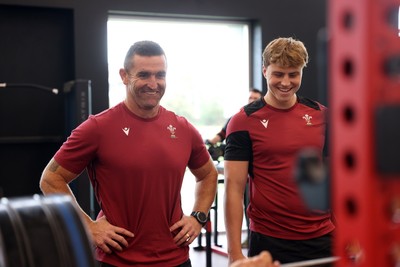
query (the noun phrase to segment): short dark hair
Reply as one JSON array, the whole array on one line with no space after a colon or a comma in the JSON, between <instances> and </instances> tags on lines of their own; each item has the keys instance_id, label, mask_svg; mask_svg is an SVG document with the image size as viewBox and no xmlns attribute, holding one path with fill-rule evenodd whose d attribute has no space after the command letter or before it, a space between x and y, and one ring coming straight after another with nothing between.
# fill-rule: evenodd
<instances>
[{"instance_id":1,"label":"short dark hair","mask_svg":"<svg viewBox=\"0 0 400 267\"><path fill-rule=\"evenodd\" d=\"M165 57L165 53L161 46L157 43L153 41L145 40L143 41L139 41L134 43L129 49L125 57L124 63L124 67L127 71L128 70L132 67L133 61L132 63L132 58L134 55L147 56L155 56L164 55Z\"/></svg>"},{"instance_id":2,"label":"short dark hair","mask_svg":"<svg viewBox=\"0 0 400 267\"><path fill-rule=\"evenodd\" d=\"M262 94L262 91L256 88L253 88L253 87L249 89L249 92L252 92Z\"/></svg>"}]
</instances>

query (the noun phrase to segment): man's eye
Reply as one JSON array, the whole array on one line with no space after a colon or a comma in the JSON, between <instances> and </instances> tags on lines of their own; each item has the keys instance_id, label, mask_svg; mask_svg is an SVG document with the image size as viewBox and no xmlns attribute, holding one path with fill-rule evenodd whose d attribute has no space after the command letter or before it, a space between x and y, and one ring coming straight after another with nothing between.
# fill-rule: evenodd
<instances>
[{"instance_id":1,"label":"man's eye","mask_svg":"<svg viewBox=\"0 0 400 267\"><path fill-rule=\"evenodd\" d=\"M138 77L142 79L144 78L148 78L150 75L151 74L145 73L138 73Z\"/></svg>"},{"instance_id":2,"label":"man's eye","mask_svg":"<svg viewBox=\"0 0 400 267\"><path fill-rule=\"evenodd\" d=\"M164 79L166 77L166 73L157 73L156 76L156 78L160 79Z\"/></svg>"}]
</instances>

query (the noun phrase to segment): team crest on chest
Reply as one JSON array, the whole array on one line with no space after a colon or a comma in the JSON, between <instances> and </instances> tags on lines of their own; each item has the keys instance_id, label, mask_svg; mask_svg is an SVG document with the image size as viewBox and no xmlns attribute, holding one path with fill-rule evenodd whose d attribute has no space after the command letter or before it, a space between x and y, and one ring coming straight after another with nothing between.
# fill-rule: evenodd
<instances>
[{"instance_id":1,"label":"team crest on chest","mask_svg":"<svg viewBox=\"0 0 400 267\"><path fill-rule=\"evenodd\" d=\"M312 116L311 116L307 114L305 114L302 118L306 121L306 125L312 125L312 121L311 123Z\"/></svg>"},{"instance_id":2,"label":"team crest on chest","mask_svg":"<svg viewBox=\"0 0 400 267\"><path fill-rule=\"evenodd\" d=\"M168 129L170 133L170 137L173 138L177 138L175 134L176 128L174 126L170 125L166 128Z\"/></svg>"}]
</instances>

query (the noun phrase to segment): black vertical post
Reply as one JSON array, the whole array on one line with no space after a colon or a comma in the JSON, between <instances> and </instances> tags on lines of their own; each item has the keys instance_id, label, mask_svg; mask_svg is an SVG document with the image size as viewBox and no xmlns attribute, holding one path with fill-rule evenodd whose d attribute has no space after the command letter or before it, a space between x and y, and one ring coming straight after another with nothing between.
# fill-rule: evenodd
<instances>
[{"instance_id":1,"label":"black vertical post","mask_svg":"<svg viewBox=\"0 0 400 267\"><path fill-rule=\"evenodd\" d=\"M74 80L65 83L64 85L63 92L65 96L65 134L67 138L70 135L71 131L88 118L88 117L92 112L91 80ZM95 200L94 193L87 172L82 172L79 177L70 184L71 188L75 195L79 204L85 212L90 215L93 220L97 213L97 203Z\"/></svg>"}]
</instances>

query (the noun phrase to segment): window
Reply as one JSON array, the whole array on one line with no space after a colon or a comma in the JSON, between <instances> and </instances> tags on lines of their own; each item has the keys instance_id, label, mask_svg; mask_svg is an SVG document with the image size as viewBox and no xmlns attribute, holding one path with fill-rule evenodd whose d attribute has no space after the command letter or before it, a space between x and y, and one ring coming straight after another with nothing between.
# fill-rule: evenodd
<instances>
[{"instance_id":1,"label":"window","mask_svg":"<svg viewBox=\"0 0 400 267\"><path fill-rule=\"evenodd\" d=\"M249 78L250 73L249 68L250 55L249 46L249 23L241 21L230 21L138 16L132 16L110 15L108 22L108 45L109 91L110 107L116 104L125 98L125 88L119 76L119 69L123 66L123 62L126 52L134 42L147 39L159 43L165 51L168 61L167 84L166 92L161 102L163 106L186 118L198 128L204 139L213 137L222 127L228 118L236 112L242 106L247 103L248 89L250 85Z\"/></svg>"}]
</instances>

